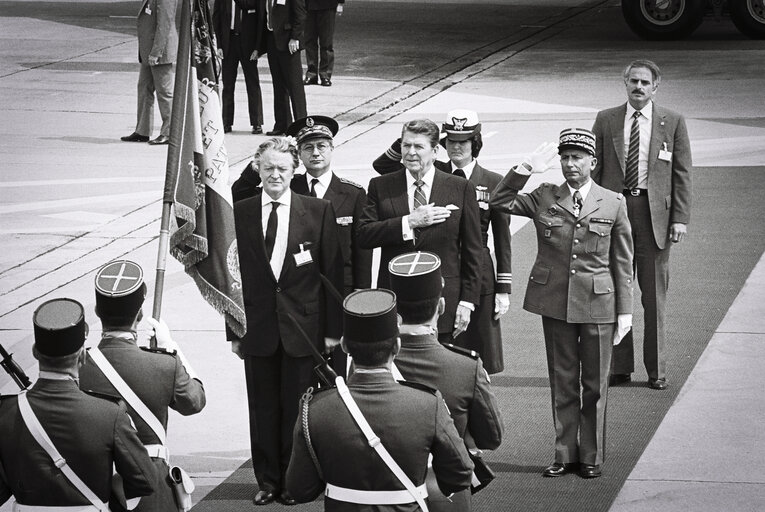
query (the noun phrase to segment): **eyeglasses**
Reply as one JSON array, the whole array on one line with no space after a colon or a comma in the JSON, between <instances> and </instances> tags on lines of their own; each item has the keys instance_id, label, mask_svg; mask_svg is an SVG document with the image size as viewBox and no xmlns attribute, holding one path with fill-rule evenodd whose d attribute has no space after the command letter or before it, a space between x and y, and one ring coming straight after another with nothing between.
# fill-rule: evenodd
<instances>
[{"instance_id":1,"label":"eyeglasses","mask_svg":"<svg viewBox=\"0 0 765 512\"><path fill-rule=\"evenodd\" d=\"M320 153L324 153L333 147L330 144L325 142L322 142L317 144L305 144L301 146L301 151L309 153L313 153L317 149Z\"/></svg>"}]
</instances>

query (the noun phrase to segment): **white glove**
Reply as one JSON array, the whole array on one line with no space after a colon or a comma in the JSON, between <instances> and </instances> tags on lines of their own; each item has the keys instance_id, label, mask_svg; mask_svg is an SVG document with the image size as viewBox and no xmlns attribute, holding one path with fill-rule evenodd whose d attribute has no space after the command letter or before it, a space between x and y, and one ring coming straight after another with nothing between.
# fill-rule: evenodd
<instances>
[{"instance_id":1,"label":"white glove","mask_svg":"<svg viewBox=\"0 0 765 512\"><path fill-rule=\"evenodd\" d=\"M153 327L153 335L156 339L157 347L170 351L178 351L179 349L177 343L172 338L168 327L162 319L158 320L150 317L145 320Z\"/></svg>"},{"instance_id":2,"label":"white glove","mask_svg":"<svg viewBox=\"0 0 765 512\"><path fill-rule=\"evenodd\" d=\"M630 330L632 328L632 324L633 314L619 314L617 317L617 326L616 330L614 334L613 345L615 346L619 344L624 337Z\"/></svg>"},{"instance_id":3,"label":"white glove","mask_svg":"<svg viewBox=\"0 0 765 512\"><path fill-rule=\"evenodd\" d=\"M495 293L495 304L494 313L495 311L494 319L497 320L509 310L510 299L508 293Z\"/></svg>"},{"instance_id":4,"label":"white glove","mask_svg":"<svg viewBox=\"0 0 765 512\"><path fill-rule=\"evenodd\" d=\"M534 152L524 158L523 163L531 167L531 173L542 173L549 169L554 161L558 158L558 151L557 144L549 142L546 142L537 147Z\"/></svg>"}]
</instances>

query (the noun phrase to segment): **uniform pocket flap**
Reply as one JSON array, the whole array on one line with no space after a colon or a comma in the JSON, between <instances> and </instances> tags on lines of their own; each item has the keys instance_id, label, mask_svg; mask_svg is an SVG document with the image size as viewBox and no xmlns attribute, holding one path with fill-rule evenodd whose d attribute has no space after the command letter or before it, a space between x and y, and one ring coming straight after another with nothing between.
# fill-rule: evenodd
<instances>
[{"instance_id":1,"label":"uniform pocket flap","mask_svg":"<svg viewBox=\"0 0 765 512\"><path fill-rule=\"evenodd\" d=\"M531 272L530 281L542 285L546 284L549 278L550 272L550 267L534 267Z\"/></svg>"},{"instance_id":2,"label":"uniform pocket flap","mask_svg":"<svg viewBox=\"0 0 765 512\"><path fill-rule=\"evenodd\" d=\"M313 314L318 313L320 309L320 305L319 301L311 301L313 302L308 302L304 304L304 313L307 314Z\"/></svg>"},{"instance_id":3,"label":"uniform pocket flap","mask_svg":"<svg viewBox=\"0 0 765 512\"><path fill-rule=\"evenodd\" d=\"M614 293L614 287L612 277L610 274L599 274L593 276L593 290L595 294L605 294Z\"/></svg>"},{"instance_id":4,"label":"uniform pocket flap","mask_svg":"<svg viewBox=\"0 0 765 512\"><path fill-rule=\"evenodd\" d=\"M590 222L588 229L590 233L596 234L601 237L610 235L611 230L612 226L611 224L599 223L594 223Z\"/></svg>"},{"instance_id":5,"label":"uniform pocket flap","mask_svg":"<svg viewBox=\"0 0 765 512\"><path fill-rule=\"evenodd\" d=\"M550 215L540 215L536 220L546 226L562 226L564 220L562 217Z\"/></svg>"}]
</instances>

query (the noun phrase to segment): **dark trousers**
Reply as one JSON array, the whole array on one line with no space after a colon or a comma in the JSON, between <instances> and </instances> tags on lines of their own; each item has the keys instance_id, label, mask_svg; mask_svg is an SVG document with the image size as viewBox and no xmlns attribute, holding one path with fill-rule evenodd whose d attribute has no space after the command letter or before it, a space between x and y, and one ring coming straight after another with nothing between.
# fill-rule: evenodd
<instances>
[{"instance_id":1,"label":"dark trousers","mask_svg":"<svg viewBox=\"0 0 765 512\"><path fill-rule=\"evenodd\" d=\"M579 462L587 464L600 464L604 461L607 391L615 324L575 324L542 316L551 393L553 418L556 436L555 445L555 461L564 463Z\"/></svg>"},{"instance_id":2,"label":"dark trousers","mask_svg":"<svg viewBox=\"0 0 765 512\"><path fill-rule=\"evenodd\" d=\"M669 267L670 241L663 250L659 249L655 242L650 216L648 196L632 196L627 195L628 216L631 224L634 247L634 264L641 293L641 301L644 311L644 329L643 352L644 362L648 377L653 379L666 378L665 331L665 310L666 296L669 283ZM634 372L634 346L633 333L632 329L614 349L612 373L617 374L628 374Z\"/></svg>"},{"instance_id":3,"label":"dark trousers","mask_svg":"<svg viewBox=\"0 0 765 512\"><path fill-rule=\"evenodd\" d=\"M291 453L293 429L298 416L299 400L308 387L314 385L313 362L312 357L303 357L293 358L286 354L280 344L275 353L269 357L247 356L244 361L249 412L250 434L253 468L260 489L282 490Z\"/></svg>"},{"instance_id":4,"label":"dark trousers","mask_svg":"<svg viewBox=\"0 0 765 512\"><path fill-rule=\"evenodd\" d=\"M302 76L302 64L300 52L290 54L288 50L283 51L276 48L275 40L272 32L268 31L267 38L267 53L269 67L272 77L274 96L274 116L275 120L274 131L284 132L293 121L293 113L296 120L307 116L306 100Z\"/></svg>"},{"instance_id":5,"label":"dark trousers","mask_svg":"<svg viewBox=\"0 0 765 512\"><path fill-rule=\"evenodd\" d=\"M336 17L336 9L307 10L305 30L306 62L307 66L306 77L310 78L318 76L329 79L332 75L334 66L334 52L333 45Z\"/></svg>"},{"instance_id":6,"label":"dark trousers","mask_svg":"<svg viewBox=\"0 0 765 512\"><path fill-rule=\"evenodd\" d=\"M495 295L493 293L481 295L479 304L471 315L467 330L454 339L453 343L460 347L477 352L481 357L484 367L489 374L494 374L502 372L504 368L502 338L499 320L494 319Z\"/></svg>"},{"instance_id":7,"label":"dark trousers","mask_svg":"<svg viewBox=\"0 0 765 512\"><path fill-rule=\"evenodd\" d=\"M262 97L257 66L257 60L251 61L250 56L244 51L242 43L243 36L232 31L230 35L228 52L224 56L222 64L222 79L223 83L222 100L222 108L223 124L227 126L233 125L235 108L235 88L239 65L241 63L247 91L249 118L251 126L263 126L263 116Z\"/></svg>"}]
</instances>

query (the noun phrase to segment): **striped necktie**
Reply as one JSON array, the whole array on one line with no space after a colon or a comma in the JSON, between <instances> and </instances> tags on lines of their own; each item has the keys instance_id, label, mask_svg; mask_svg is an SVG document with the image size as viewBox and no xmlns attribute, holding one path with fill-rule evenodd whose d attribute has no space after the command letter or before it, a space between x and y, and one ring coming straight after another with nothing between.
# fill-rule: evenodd
<instances>
[{"instance_id":1,"label":"striped necktie","mask_svg":"<svg viewBox=\"0 0 765 512\"><path fill-rule=\"evenodd\" d=\"M633 115L633 119L631 127L628 152L626 162L626 166L624 184L624 189L633 189L637 187L639 179L638 168L640 143L639 118L641 115L640 111L636 111Z\"/></svg>"},{"instance_id":2,"label":"striped necktie","mask_svg":"<svg viewBox=\"0 0 765 512\"><path fill-rule=\"evenodd\" d=\"M578 218L582 208L583 204L583 199L579 190L575 190L573 195L574 209L574 215Z\"/></svg>"},{"instance_id":3,"label":"striped necktie","mask_svg":"<svg viewBox=\"0 0 765 512\"><path fill-rule=\"evenodd\" d=\"M419 207L427 204L426 198L422 188L424 184L424 180L416 180L414 184L415 184L416 188L414 192L414 200L413 204L415 209Z\"/></svg>"}]
</instances>

